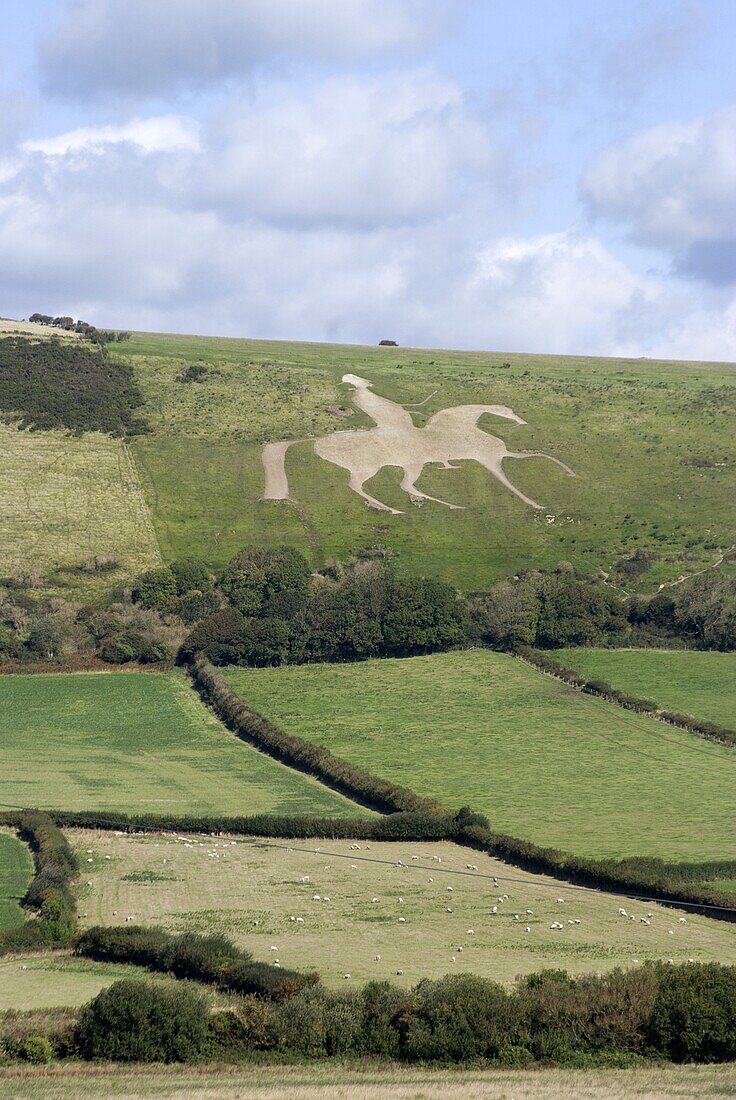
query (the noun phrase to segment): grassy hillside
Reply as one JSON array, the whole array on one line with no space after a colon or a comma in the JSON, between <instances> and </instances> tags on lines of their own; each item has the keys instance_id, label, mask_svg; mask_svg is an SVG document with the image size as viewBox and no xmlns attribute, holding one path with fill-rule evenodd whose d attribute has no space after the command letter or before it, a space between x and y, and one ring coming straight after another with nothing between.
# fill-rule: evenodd
<instances>
[{"instance_id":1,"label":"grassy hillside","mask_svg":"<svg viewBox=\"0 0 736 1100\"><path fill-rule=\"evenodd\" d=\"M505 655L479 650L400 660L381 660L348 665L318 665L257 670L226 670L228 681L252 706L284 727L380 775L456 807L466 804L488 815L493 828L546 845L592 856L657 855L670 861L736 857L736 823L732 814L736 753L576 691Z\"/></svg>"},{"instance_id":2,"label":"grassy hillside","mask_svg":"<svg viewBox=\"0 0 736 1100\"><path fill-rule=\"evenodd\" d=\"M0 555L0 576L19 569L49 572L56 566L79 566L88 555L109 555L119 563L120 569L101 578L106 586L154 565L159 559L156 539L138 478L124 443L94 432L77 438L60 432L22 432L0 423ZM89 576L68 574L56 578L57 584L86 590L93 582Z\"/></svg>"},{"instance_id":3,"label":"grassy hillside","mask_svg":"<svg viewBox=\"0 0 736 1100\"><path fill-rule=\"evenodd\" d=\"M562 664L590 678L604 679L619 690L658 702L663 709L717 723L728 728L736 729L736 654L729 653L679 651L571 649L558 651L555 656Z\"/></svg>"},{"instance_id":4,"label":"grassy hillside","mask_svg":"<svg viewBox=\"0 0 736 1100\"><path fill-rule=\"evenodd\" d=\"M20 904L33 875L33 861L28 847L10 833L0 832L0 930L12 927L24 920L26 915Z\"/></svg>"},{"instance_id":5,"label":"grassy hillside","mask_svg":"<svg viewBox=\"0 0 736 1100\"><path fill-rule=\"evenodd\" d=\"M95 856L82 897L83 925L119 923L122 915L175 930L225 934L266 962L278 959L282 966L319 970L327 985L345 985L345 972L353 983L381 978L407 986L424 977L439 977L451 971L477 973L511 984L517 974L561 966L573 973L632 966L632 959L722 960L733 954L736 931L729 925L688 914L683 925L677 912L655 905L622 902L634 915L654 914L648 927L619 915L622 898L601 891L569 888L544 876L531 875L449 843L376 843L353 850L349 841L322 841L318 852L307 841L258 841L192 838L191 844L162 836L133 836L69 831L83 857L90 847ZM478 875L464 875L469 858L480 863ZM550 928L552 921L564 921L563 930Z\"/></svg>"},{"instance_id":6,"label":"grassy hillside","mask_svg":"<svg viewBox=\"0 0 736 1100\"><path fill-rule=\"evenodd\" d=\"M585 569L610 568L635 548L652 549L657 556L642 577L625 582L644 591L710 564L732 541L736 511L736 455L729 427L736 398L736 369L731 365L394 349L137 334L116 352L132 364L146 403L142 411L153 431L133 444L164 557L195 552L219 565L244 543L286 541L312 555L314 563L376 541L395 549L403 566L475 588L523 567L546 567L564 558ZM261 448L264 442L307 437L372 424L352 403L341 376L349 371L371 380L377 393L399 403L414 403L413 420L420 428L435 411L459 404L487 403L509 405L527 425L485 416L481 426L504 440L511 450L544 450L574 467L575 479L543 459L507 460L505 470L520 489L545 505L543 513L533 511L496 482L476 462L462 462L459 469L426 468L418 486L426 492L465 506L460 512L432 503L413 504L399 490L400 470L386 467L365 487L388 504L406 510L404 515L375 512L347 488L347 472L316 457L309 441L292 447L286 459L290 490L298 505L262 500ZM197 381L181 381L192 367L202 371Z\"/></svg>"},{"instance_id":7,"label":"grassy hillside","mask_svg":"<svg viewBox=\"0 0 736 1100\"><path fill-rule=\"evenodd\" d=\"M205 709L183 675L126 672L110 674L73 674L0 677L0 740L4 764L0 776L0 802L6 805L82 809L109 808L123 811L201 813L311 812L328 816L360 811L352 803L305 776L292 771L236 739Z\"/></svg>"}]
</instances>

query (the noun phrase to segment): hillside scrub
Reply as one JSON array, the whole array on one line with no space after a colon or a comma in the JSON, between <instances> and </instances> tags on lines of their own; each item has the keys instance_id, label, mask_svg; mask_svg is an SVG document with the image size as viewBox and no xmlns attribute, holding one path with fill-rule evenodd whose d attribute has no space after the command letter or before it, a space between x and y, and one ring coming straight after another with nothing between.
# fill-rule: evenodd
<instances>
[{"instance_id":1,"label":"hillside scrub","mask_svg":"<svg viewBox=\"0 0 736 1100\"><path fill-rule=\"evenodd\" d=\"M8 421L19 421L19 427L37 430L66 429L77 432L98 431L121 437L147 430L139 411L142 399L129 365L109 358L99 349L80 342L65 342L54 340L35 341L11 337L0 339L0 411Z\"/></svg>"}]
</instances>

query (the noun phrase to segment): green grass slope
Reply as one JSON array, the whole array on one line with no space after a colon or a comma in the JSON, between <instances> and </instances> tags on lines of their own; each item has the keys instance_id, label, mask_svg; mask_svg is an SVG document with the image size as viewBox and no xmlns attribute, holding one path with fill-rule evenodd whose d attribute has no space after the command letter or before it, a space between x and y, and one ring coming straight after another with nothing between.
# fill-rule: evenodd
<instances>
[{"instance_id":1,"label":"green grass slope","mask_svg":"<svg viewBox=\"0 0 736 1100\"><path fill-rule=\"evenodd\" d=\"M315 781L285 767L235 738L206 710L182 674L125 672L108 674L21 675L0 677L0 743L3 765L0 775L0 803L10 806L90 810L102 808L134 812L218 813L233 814L267 812L336 815L360 812L355 805Z\"/></svg>"},{"instance_id":2,"label":"green grass slope","mask_svg":"<svg viewBox=\"0 0 736 1100\"><path fill-rule=\"evenodd\" d=\"M494 828L538 843L589 856L655 855L672 861L736 857L736 819L732 811L736 780L736 753L573 690L505 655L477 650L401 660L382 660L346 665L320 665L258 670L227 670L228 682L255 708L287 729L383 776L456 807L468 805L487 814Z\"/></svg>"},{"instance_id":3,"label":"green grass slope","mask_svg":"<svg viewBox=\"0 0 736 1100\"><path fill-rule=\"evenodd\" d=\"M24 920L26 915L20 904L33 876L33 861L28 847L10 833L0 832L0 930L16 926Z\"/></svg>"},{"instance_id":4,"label":"green grass slope","mask_svg":"<svg viewBox=\"0 0 736 1100\"><path fill-rule=\"evenodd\" d=\"M289 542L310 555L315 565L367 543L393 547L403 568L443 577L467 588L478 587L522 568L551 566L565 558L583 569L610 568L621 556L643 547L658 554L648 571L632 585L644 591L710 564L732 543L736 506L736 450L729 427L736 402L736 370L733 365L396 349L138 334L114 351L133 365L152 433L135 439L133 448L164 557L196 552L218 566L244 544ZM459 404L506 404L528 422L523 426L489 416L482 425L517 450L544 450L571 465L578 475L572 479L544 459L508 460L505 468L519 488L546 506L541 514L527 507L471 461L451 471L427 466L419 484L427 492L464 506L456 512L434 503L413 504L399 490L400 470L386 467L366 488L405 514L396 516L371 510L347 487L347 472L316 458L308 441L294 446L286 457L291 493L297 503L263 502L262 444L371 425L370 420L352 405L341 377L350 371L372 380L377 393L401 403L415 403L414 422L420 428L435 411ZM199 382L179 380L193 364L206 369Z\"/></svg>"},{"instance_id":5,"label":"green grass slope","mask_svg":"<svg viewBox=\"0 0 736 1100\"><path fill-rule=\"evenodd\" d=\"M736 729L736 653L651 650L647 649L615 650L577 648L558 651L555 656L562 664L590 678L604 679L619 690L658 702L663 709L717 723L727 728Z\"/></svg>"}]
</instances>

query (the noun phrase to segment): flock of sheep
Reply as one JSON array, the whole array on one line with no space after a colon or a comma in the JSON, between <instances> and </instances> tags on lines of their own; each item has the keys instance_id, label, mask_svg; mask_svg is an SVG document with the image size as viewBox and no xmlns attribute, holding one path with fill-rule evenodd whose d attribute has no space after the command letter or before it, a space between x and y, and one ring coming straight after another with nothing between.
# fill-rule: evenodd
<instances>
[{"instance_id":1,"label":"flock of sheep","mask_svg":"<svg viewBox=\"0 0 736 1100\"><path fill-rule=\"evenodd\" d=\"M412 855L408 864L400 859L390 861L379 857L370 844L351 843L350 852L366 852L362 857L352 857L401 869L419 871L417 864L430 862L438 865L434 874L468 875L474 879L481 877L490 881L494 890L501 890L499 877L481 872L475 863L466 863L464 872L447 866L442 867L443 857L438 855ZM205 852L208 860L214 862L227 861L229 854L239 841L212 837L205 839L182 835L174 835L173 839L153 843L154 849L172 844L191 850L198 849ZM532 935L532 924L540 925L543 918L532 922L535 912L530 907L512 913L511 896L507 893L499 893L488 899L485 917L492 918L508 916L512 925L523 929L523 935ZM549 931L556 934L582 925L581 917L567 915L564 921L555 917L549 924ZM649 910L646 915L630 913L623 907L618 907L618 917L645 927L651 927L655 914ZM311 923L309 912L288 914L288 923L294 926L294 931ZM465 947L457 942L448 955L449 964L456 965ZM407 906L408 917L403 912L395 916L396 924L404 926L416 919ZM311 894L311 902L315 904L331 904L331 897L316 891ZM278 945L270 944L271 963L276 967L281 967ZM445 884L441 897L451 902L455 893L455 885ZM298 880L298 886L313 887L311 874L302 874ZM448 914L453 914L453 904L441 904L437 897L437 906ZM327 858L342 860L351 859L348 855L332 851ZM381 904L389 899L372 895L371 905ZM397 894L394 901L397 907L405 906L404 896ZM318 847L310 852L314 855L323 857L327 854ZM565 905L564 897L556 897L554 907ZM87 849L88 862L94 862L93 849ZM475 937L475 928L468 927L465 936ZM429 875L426 881L429 886L435 886L434 875ZM350 871L360 870L357 862L350 862ZM382 955L376 952L374 960L377 964L382 962ZM254 918L251 927L258 928L262 922ZM324 872L332 871L332 863L324 864ZM162 866L169 863L170 856L162 856ZM681 925L686 925L686 918L682 916L677 919ZM396 975L403 975L403 969L396 969ZM131 922L135 916L129 915L124 919ZM349 980L352 974L344 973L344 979ZM637 964L639 960L632 957L631 964ZM293 853L295 849L289 846L286 852ZM674 929L668 929L669 935L674 935ZM117 911L113 910L111 915L117 918Z\"/></svg>"}]
</instances>

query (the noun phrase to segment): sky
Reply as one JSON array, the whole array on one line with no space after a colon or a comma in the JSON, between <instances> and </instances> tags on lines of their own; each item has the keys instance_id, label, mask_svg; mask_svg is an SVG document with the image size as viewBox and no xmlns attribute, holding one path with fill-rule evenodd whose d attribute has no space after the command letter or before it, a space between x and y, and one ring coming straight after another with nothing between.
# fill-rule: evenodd
<instances>
[{"instance_id":1,"label":"sky","mask_svg":"<svg viewBox=\"0 0 736 1100\"><path fill-rule=\"evenodd\" d=\"M406 345L508 351L736 360L736 2L728 0L432 0L4 0L0 84L0 315L21 318L35 311L83 318L100 326L262 338L374 343L385 337Z\"/></svg>"}]
</instances>

